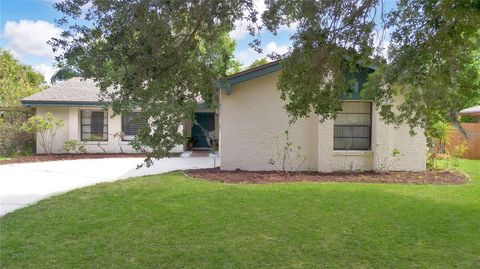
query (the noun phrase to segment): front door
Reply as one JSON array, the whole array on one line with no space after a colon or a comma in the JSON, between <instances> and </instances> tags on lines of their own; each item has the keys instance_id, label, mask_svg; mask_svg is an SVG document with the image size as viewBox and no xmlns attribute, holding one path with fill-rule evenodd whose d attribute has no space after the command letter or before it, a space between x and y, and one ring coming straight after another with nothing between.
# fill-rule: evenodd
<instances>
[{"instance_id":1,"label":"front door","mask_svg":"<svg viewBox=\"0 0 480 269\"><path fill-rule=\"evenodd\" d=\"M215 113L213 112L197 112L199 113L195 113L195 118L197 123L207 130L210 131L214 131L215 129ZM205 135L202 131L202 129L196 124L192 124L192 129L193 147L196 148L209 148Z\"/></svg>"}]
</instances>

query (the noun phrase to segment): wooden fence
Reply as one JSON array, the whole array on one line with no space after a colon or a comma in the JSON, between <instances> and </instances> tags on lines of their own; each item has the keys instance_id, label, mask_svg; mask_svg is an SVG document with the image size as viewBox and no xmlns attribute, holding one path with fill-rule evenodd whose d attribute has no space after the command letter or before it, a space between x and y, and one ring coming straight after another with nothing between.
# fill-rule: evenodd
<instances>
[{"instance_id":1,"label":"wooden fence","mask_svg":"<svg viewBox=\"0 0 480 269\"><path fill-rule=\"evenodd\" d=\"M463 157L467 159L480 159L480 123L461 123L462 127L466 130L468 136L468 140L466 140L457 128L453 127L449 135L448 142L445 148L449 152L453 152L455 147L460 145L464 142L467 142L468 150L465 152Z\"/></svg>"}]
</instances>

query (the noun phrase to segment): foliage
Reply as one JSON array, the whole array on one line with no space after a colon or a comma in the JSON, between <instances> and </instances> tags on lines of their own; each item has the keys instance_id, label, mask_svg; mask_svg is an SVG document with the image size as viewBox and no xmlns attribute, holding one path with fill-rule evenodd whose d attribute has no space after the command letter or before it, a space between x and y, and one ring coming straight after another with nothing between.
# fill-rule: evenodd
<instances>
[{"instance_id":1,"label":"foliage","mask_svg":"<svg viewBox=\"0 0 480 269\"><path fill-rule=\"evenodd\" d=\"M7 110L1 111L0 122L0 156L14 156L19 154L22 155L27 155L31 153L34 146L34 136L21 128L22 125L32 113L30 110L16 109L11 109Z\"/></svg>"},{"instance_id":2,"label":"foliage","mask_svg":"<svg viewBox=\"0 0 480 269\"><path fill-rule=\"evenodd\" d=\"M478 268L480 234L478 230L480 181L480 160L461 160L460 168L471 176L472 181L464 185L449 186L400 184L291 183L279 184L221 184L186 178L182 172L136 178L97 185L54 196L0 218L0 259L4 268L76 268L80 264L86 268L148 268L161 266L167 268L423 268Z\"/></svg>"},{"instance_id":3,"label":"foliage","mask_svg":"<svg viewBox=\"0 0 480 269\"><path fill-rule=\"evenodd\" d=\"M102 144L104 140L104 138L100 136L95 135L91 135L89 139L87 139L87 141L96 142L95 145L105 154L107 154L106 150L103 148Z\"/></svg>"},{"instance_id":4,"label":"foliage","mask_svg":"<svg viewBox=\"0 0 480 269\"><path fill-rule=\"evenodd\" d=\"M39 115L35 115L31 117L23 124L22 129L32 134L36 135L37 139L37 143L42 147L46 154L51 154L53 145L54 138L57 132L63 125L63 120L55 117L52 113L48 112L45 117Z\"/></svg>"},{"instance_id":5,"label":"foliage","mask_svg":"<svg viewBox=\"0 0 480 269\"><path fill-rule=\"evenodd\" d=\"M63 64L59 64L57 67L59 68L52 76L50 79L50 84L54 84L59 81L62 81L67 80L71 78L81 76L81 72L74 67Z\"/></svg>"},{"instance_id":6,"label":"foliage","mask_svg":"<svg viewBox=\"0 0 480 269\"><path fill-rule=\"evenodd\" d=\"M73 152L74 153L87 153L87 151L85 143L77 140L69 140L64 142L64 150L69 153Z\"/></svg>"},{"instance_id":7,"label":"foliage","mask_svg":"<svg viewBox=\"0 0 480 269\"><path fill-rule=\"evenodd\" d=\"M451 134L452 130L451 123L447 122L440 121L433 124L431 126L427 131L426 133L427 139L429 143L434 145L435 153L443 153L448 142L449 136Z\"/></svg>"},{"instance_id":8,"label":"foliage","mask_svg":"<svg viewBox=\"0 0 480 269\"><path fill-rule=\"evenodd\" d=\"M427 154L427 168L433 170L447 169L451 170L459 167L461 158L464 156L465 152L469 150L468 144L465 140L462 144L455 146L451 151L447 151L447 153L433 154Z\"/></svg>"},{"instance_id":9,"label":"foliage","mask_svg":"<svg viewBox=\"0 0 480 269\"><path fill-rule=\"evenodd\" d=\"M461 116L459 121L465 123L473 123L480 122L480 118L478 117L473 117L469 115L463 115Z\"/></svg>"},{"instance_id":10,"label":"foliage","mask_svg":"<svg viewBox=\"0 0 480 269\"><path fill-rule=\"evenodd\" d=\"M39 73L33 70L30 66L21 64L13 57L11 53L0 47L0 107L14 107L20 105L20 99L31 95L40 91L44 82L43 76Z\"/></svg>"},{"instance_id":11,"label":"foliage","mask_svg":"<svg viewBox=\"0 0 480 269\"><path fill-rule=\"evenodd\" d=\"M237 67L231 64L235 43L227 34L233 29L235 21L243 17L255 17L252 0L182 1L145 0L135 1L106 1L72 0L55 3L55 8L66 16L58 21L66 30L60 39L53 39L52 43L55 49L64 51L63 57L57 59L68 65L77 67L86 78L96 79L104 97L110 100L115 114L130 111L134 108L140 108L142 117L149 120L151 128L144 128L132 144L137 150L146 147L151 149L149 156L161 157L166 156L175 145L184 143L184 136L177 128L187 119L191 119L196 105L196 99L199 95L208 103L215 103L217 96L218 78L223 77ZM250 10L252 16L246 15L246 10ZM83 18L81 25L75 20Z\"/></svg>"},{"instance_id":12,"label":"foliage","mask_svg":"<svg viewBox=\"0 0 480 269\"><path fill-rule=\"evenodd\" d=\"M450 166L454 167L458 167L459 165L459 159L463 157L466 151L470 150L466 141L464 141L459 145L455 146L452 150L448 152L452 157L448 160L450 160Z\"/></svg>"},{"instance_id":13,"label":"foliage","mask_svg":"<svg viewBox=\"0 0 480 269\"><path fill-rule=\"evenodd\" d=\"M406 122L412 129L417 126L429 128L436 122L449 120L455 123L458 111L471 103L479 100L480 74L479 48L480 36L480 7L477 1L452 0L448 1L400 0L394 8L386 12L382 0L340 1L319 0L310 1L266 0L266 9L262 16L263 27L275 34L281 27L295 25L295 33L291 36L292 46L285 55L271 54L271 59L283 59L278 86L292 122L315 113L322 120L335 117L340 108L340 99L348 95L354 84L354 76L371 73L365 67L377 69L363 86L365 97L374 101L384 121L398 125ZM55 4L56 9L66 16L58 21L67 30L60 39L53 39L54 49L65 51L59 60L79 69L85 77L96 79L105 97L111 100L114 113L129 112L134 106L141 108L142 114L154 127L141 131L135 142L137 149L147 147L153 149L150 156L165 157L175 145L184 143L185 136L177 130L183 121L192 118L197 96L215 104L219 79L229 73L233 49L228 34L234 27L237 20L244 19L252 36L259 32L257 13L252 0L178 1L154 0L123 1L66 0ZM260 52L261 39L255 39L250 45ZM390 40L388 50L384 49L387 34ZM399 94L404 97L404 102L395 103ZM74 24L81 17L82 24Z\"/></svg>"},{"instance_id":14,"label":"foliage","mask_svg":"<svg viewBox=\"0 0 480 269\"><path fill-rule=\"evenodd\" d=\"M394 162L398 161L398 157L400 156L400 152L397 148L393 149L389 156L385 157L381 163L380 163L378 168L378 172L389 172L391 169L394 163Z\"/></svg>"},{"instance_id":15,"label":"foliage","mask_svg":"<svg viewBox=\"0 0 480 269\"><path fill-rule=\"evenodd\" d=\"M258 59L257 59L250 64L247 68L248 69L249 69L263 65L268 63L269 62L266 57Z\"/></svg>"},{"instance_id":16,"label":"foliage","mask_svg":"<svg viewBox=\"0 0 480 269\"><path fill-rule=\"evenodd\" d=\"M303 171L305 163L307 159L305 155L302 154L302 150L301 146L294 146L292 141L290 139L289 131L285 129L284 134L284 139L280 139L277 135L274 139L272 146L273 150L272 157L268 160L268 164L272 165L278 173L290 175L290 172L297 171Z\"/></svg>"},{"instance_id":17,"label":"foliage","mask_svg":"<svg viewBox=\"0 0 480 269\"><path fill-rule=\"evenodd\" d=\"M112 136L117 139L117 142L120 150L122 154L124 153L123 148L121 144L125 136L125 134L121 131L117 132Z\"/></svg>"},{"instance_id":18,"label":"foliage","mask_svg":"<svg viewBox=\"0 0 480 269\"><path fill-rule=\"evenodd\" d=\"M268 0L266 11L262 17L267 29L275 32L284 24L299 23L296 32L292 37L292 48L287 55L278 55L274 58L286 58L282 64L283 69L279 79L278 86L283 98L287 103L285 107L293 119L309 116L312 111L323 119L333 117L340 108L339 99L346 94L351 82L347 74L361 72L360 65L373 66L377 69L370 77L369 82L365 85L367 98L373 100L380 110L380 114L386 122L395 124L406 123L412 128L419 126L428 128L435 122L448 120L453 121L459 110L480 97L480 69L479 52L480 32L477 27L480 23L480 9L478 1L447 1L401 0L388 12L384 11L383 1L372 0L358 1L302 1ZM390 37L388 51L382 50L385 45L383 41L386 35ZM405 100L396 107L395 100L397 95L403 95Z\"/></svg>"},{"instance_id":19,"label":"foliage","mask_svg":"<svg viewBox=\"0 0 480 269\"><path fill-rule=\"evenodd\" d=\"M210 131L203 126L196 120L192 121L193 125L194 125L199 127L205 138L208 146L211 152L215 152L217 147L217 141L215 133L215 130L211 131Z\"/></svg>"}]
</instances>

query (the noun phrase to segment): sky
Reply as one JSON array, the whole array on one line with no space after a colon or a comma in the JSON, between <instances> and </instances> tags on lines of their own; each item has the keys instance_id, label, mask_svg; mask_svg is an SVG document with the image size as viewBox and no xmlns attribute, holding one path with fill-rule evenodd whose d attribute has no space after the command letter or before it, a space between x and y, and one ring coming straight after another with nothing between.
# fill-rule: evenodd
<instances>
[{"instance_id":1,"label":"sky","mask_svg":"<svg viewBox=\"0 0 480 269\"><path fill-rule=\"evenodd\" d=\"M0 46L11 51L15 58L25 64L31 65L34 69L42 73L48 81L56 70L54 66L54 54L50 46L46 42L52 38L60 35L62 31L55 23L55 19L61 17L61 13L57 12L52 5L56 0L0 0ZM266 31L261 31L260 36L263 50L263 54L258 54L248 45L254 38L249 35L246 29L245 24L239 21L236 25L236 29L230 33L230 36L236 40L237 46L234 55L244 66L247 66L256 59L262 58L273 52L282 54L287 52L290 44L290 35L295 31L295 25L281 28L277 37ZM263 0L254 0L257 10L261 13L266 9Z\"/></svg>"}]
</instances>

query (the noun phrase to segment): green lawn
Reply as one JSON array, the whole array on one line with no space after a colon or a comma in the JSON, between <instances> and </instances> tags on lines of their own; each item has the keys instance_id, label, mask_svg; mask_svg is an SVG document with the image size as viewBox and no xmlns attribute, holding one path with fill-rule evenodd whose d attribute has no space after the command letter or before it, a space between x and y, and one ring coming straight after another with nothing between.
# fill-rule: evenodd
<instances>
[{"instance_id":1,"label":"green lawn","mask_svg":"<svg viewBox=\"0 0 480 269\"><path fill-rule=\"evenodd\" d=\"M480 268L480 161L463 160L460 164L462 169L471 175L473 181L465 185L448 186L428 185L358 184L335 183L323 184L308 183L263 185L231 185L191 180L178 173L140 178L89 187L45 200L33 206L19 210L0 219L1 229L0 268L313 268Z\"/></svg>"}]
</instances>

